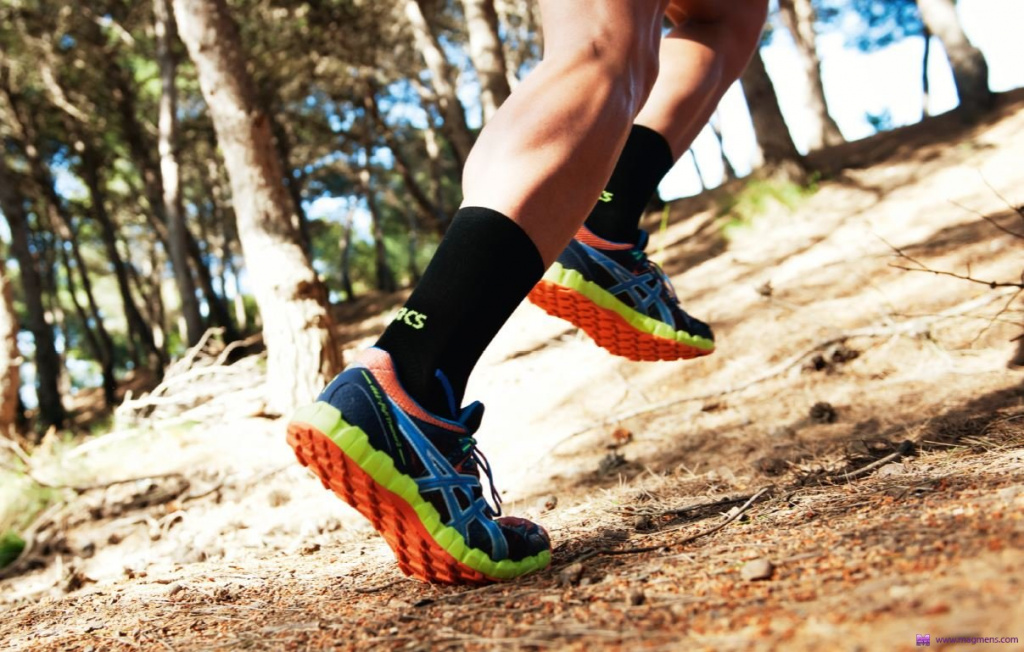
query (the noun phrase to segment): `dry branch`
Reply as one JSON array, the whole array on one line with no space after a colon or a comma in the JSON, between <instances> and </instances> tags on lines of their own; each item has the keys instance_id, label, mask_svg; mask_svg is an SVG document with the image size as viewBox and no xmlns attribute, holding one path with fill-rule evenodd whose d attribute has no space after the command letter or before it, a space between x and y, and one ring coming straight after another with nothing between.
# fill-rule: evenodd
<instances>
[{"instance_id":1,"label":"dry branch","mask_svg":"<svg viewBox=\"0 0 1024 652\"><path fill-rule=\"evenodd\" d=\"M886 328L869 328L855 329L841 332L837 335L816 342L802 352L787 359L748 381L739 385L711 392L671 399L623 413L618 414L588 425L559 440L545 454L549 455L563 444L590 431L689 402L702 401L740 392L783 374L800 365L806 358L831 346L855 338L870 338L908 336L914 337L926 334L930 326L939 321L964 314L992 303L1006 294L997 293L987 295L966 301L938 314L898 323Z\"/></svg>"}]
</instances>

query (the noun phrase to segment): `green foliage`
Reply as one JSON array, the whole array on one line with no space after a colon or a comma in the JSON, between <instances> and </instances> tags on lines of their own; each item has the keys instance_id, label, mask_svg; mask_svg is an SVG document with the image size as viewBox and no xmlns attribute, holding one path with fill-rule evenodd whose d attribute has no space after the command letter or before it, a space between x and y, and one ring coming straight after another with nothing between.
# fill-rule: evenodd
<instances>
[{"instance_id":1,"label":"green foliage","mask_svg":"<svg viewBox=\"0 0 1024 652\"><path fill-rule=\"evenodd\" d=\"M0 536L0 568L3 568L15 561L25 548L26 542L18 534L9 531Z\"/></svg>"},{"instance_id":2,"label":"green foliage","mask_svg":"<svg viewBox=\"0 0 1024 652\"><path fill-rule=\"evenodd\" d=\"M723 236L727 239L732 239L740 232L749 228L757 217L771 210L781 208L788 211L794 211L805 200L817 191L817 179L813 178L806 187L789 181L781 181L770 179L756 179L748 183L737 193L728 197L723 203L718 212L721 217L720 226Z\"/></svg>"}]
</instances>

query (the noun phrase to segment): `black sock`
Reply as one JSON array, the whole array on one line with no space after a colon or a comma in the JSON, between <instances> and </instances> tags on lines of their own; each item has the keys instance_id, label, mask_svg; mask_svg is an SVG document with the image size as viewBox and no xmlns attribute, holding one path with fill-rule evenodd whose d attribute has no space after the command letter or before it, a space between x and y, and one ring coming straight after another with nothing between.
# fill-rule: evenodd
<instances>
[{"instance_id":1,"label":"black sock","mask_svg":"<svg viewBox=\"0 0 1024 652\"><path fill-rule=\"evenodd\" d=\"M375 346L391 353L400 380L408 393L428 410L445 416L452 411L442 384L435 376L437 370L442 371L450 382L457 408L461 402L470 373L485 349L511 314L543 275L544 265L536 246L520 226L504 215L486 208L470 207L459 210L419 283L397 317L387 328Z\"/></svg>"},{"instance_id":2,"label":"black sock","mask_svg":"<svg viewBox=\"0 0 1024 652\"><path fill-rule=\"evenodd\" d=\"M674 158L667 140L659 133L646 127L634 124L606 189L585 223L586 227L598 237L616 242L636 242L639 223L648 202L662 179L674 165Z\"/></svg>"}]
</instances>

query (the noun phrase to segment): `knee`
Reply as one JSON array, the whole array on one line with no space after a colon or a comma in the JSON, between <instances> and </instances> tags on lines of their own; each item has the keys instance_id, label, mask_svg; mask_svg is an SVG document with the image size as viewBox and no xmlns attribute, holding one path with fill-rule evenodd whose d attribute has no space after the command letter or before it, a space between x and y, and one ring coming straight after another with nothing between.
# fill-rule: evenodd
<instances>
[{"instance_id":1,"label":"knee","mask_svg":"<svg viewBox=\"0 0 1024 652\"><path fill-rule=\"evenodd\" d=\"M760 43L768 11L768 0L733 0L730 6L736 8L723 19L722 27L727 31L729 47L723 60L724 67L723 75L733 80L740 77Z\"/></svg>"},{"instance_id":2,"label":"knee","mask_svg":"<svg viewBox=\"0 0 1024 652\"><path fill-rule=\"evenodd\" d=\"M696 27L711 31L722 61L722 75L735 80L741 75L760 41L768 11L768 0L731 0L727 3L710 0L674 0L669 9L668 15L680 29Z\"/></svg>"}]
</instances>

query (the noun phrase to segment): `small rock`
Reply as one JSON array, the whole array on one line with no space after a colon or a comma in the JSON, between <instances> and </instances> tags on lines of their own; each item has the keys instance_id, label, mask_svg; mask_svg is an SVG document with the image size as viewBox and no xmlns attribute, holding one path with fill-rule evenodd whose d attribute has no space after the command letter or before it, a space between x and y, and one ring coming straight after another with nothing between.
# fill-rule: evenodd
<instances>
[{"instance_id":1,"label":"small rock","mask_svg":"<svg viewBox=\"0 0 1024 652\"><path fill-rule=\"evenodd\" d=\"M168 597L172 597L176 595L182 591L184 587L179 583L173 583L168 586L167 591Z\"/></svg>"},{"instance_id":2,"label":"small rock","mask_svg":"<svg viewBox=\"0 0 1024 652\"><path fill-rule=\"evenodd\" d=\"M302 546L298 551L300 555L309 555L313 554L317 552L321 549L321 544L313 542Z\"/></svg>"},{"instance_id":3,"label":"small rock","mask_svg":"<svg viewBox=\"0 0 1024 652\"><path fill-rule=\"evenodd\" d=\"M230 588L226 586L222 586L214 592L214 599L221 602L225 602L233 600L235 596L234 595Z\"/></svg>"},{"instance_id":4,"label":"small rock","mask_svg":"<svg viewBox=\"0 0 1024 652\"><path fill-rule=\"evenodd\" d=\"M79 552L79 556L85 559L91 558L95 555L96 547L95 542L89 542L84 545Z\"/></svg>"},{"instance_id":5,"label":"small rock","mask_svg":"<svg viewBox=\"0 0 1024 652\"><path fill-rule=\"evenodd\" d=\"M906 471L902 464L893 462L880 467L876 473L876 476L881 478L905 475Z\"/></svg>"},{"instance_id":6,"label":"small rock","mask_svg":"<svg viewBox=\"0 0 1024 652\"><path fill-rule=\"evenodd\" d=\"M1000 499L1008 504L1012 504L1021 497L1024 496L1024 486L1011 486L999 490L997 494Z\"/></svg>"},{"instance_id":7,"label":"small rock","mask_svg":"<svg viewBox=\"0 0 1024 652\"><path fill-rule=\"evenodd\" d=\"M629 535L628 531L621 529L602 529L599 534L599 538L611 541L626 541L629 539Z\"/></svg>"},{"instance_id":8,"label":"small rock","mask_svg":"<svg viewBox=\"0 0 1024 652\"><path fill-rule=\"evenodd\" d=\"M777 457L767 456L769 457L763 457L755 461L754 465L757 470L766 475L772 477L776 477L784 474L790 467L788 460Z\"/></svg>"},{"instance_id":9,"label":"small rock","mask_svg":"<svg viewBox=\"0 0 1024 652\"><path fill-rule=\"evenodd\" d=\"M810 410L809 416L812 421L816 423L828 424L835 423L838 417L837 411L829 402L817 402Z\"/></svg>"},{"instance_id":10,"label":"small rock","mask_svg":"<svg viewBox=\"0 0 1024 652\"><path fill-rule=\"evenodd\" d=\"M654 525L652 517L649 515L643 514L636 516L633 520L633 527L639 531L646 531L652 529Z\"/></svg>"},{"instance_id":11,"label":"small rock","mask_svg":"<svg viewBox=\"0 0 1024 652\"><path fill-rule=\"evenodd\" d=\"M116 545L120 543L123 539L123 535L117 532L113 532L108 536L107 543L111 545Z\"/></svg>"},{"instance_id":12,"label":"small rock","mask_svg":"<svg viewBox=\"0 0 1024 652\"><path fill-rule=\"evenodd\" d=\"M632 606L638 606L642 605L646 601L646 597L645 592L641 589L635 589L629 592L628 599L628 603Z\"/></svg>"},{"instance_id":13,"label":"small rock","mask_svg":"<svg viewBox=\"0 0 1024 652\"><path fill-rule=\"evenodd\" d=\"M773 574L774 568L773 564L767 559L763 558L759 558L748 562L741 568L741 576L744 580L749 581L765 580L770 578Z\"/></svg>"},{"instance_id":14,"label":"small rock","mask_svg":"<svg viewBox=\"0 0 1024 652\"><path fill-rule=\"evenodd\" d=\"M618 447L630 443L633 439L633 433L629 430L620 426L615 429L612 434L612 447Z\"/></svg>"},{"instance_id":15,"label":"small rock","mask_svg":"<svg viewBox=\"0 0 1024 652\"><path fill-rule=\"evenodd\" d=\"M577 584L581 581L584 571L584 566L580 563L574 563L561 570L558 576L559 584L564 587L572 586Z\"/></svg>"},{"instance_id":16,"label":"small rock","mask_svg":"<svg viewBox=\"0 0 1024 652\"><path fill-rule=\"evenodd\" d=\"M545 500L544 505L544 511L552 511L557 507L558 503L558 497L553 495Z\"/></svg>"},{"instance_id":17,"label":"small rock","mask_svg":"<svg viewBox=\"0 0 1024 652\"><path fill-rule=\"evenodd\" d=\"M276 508L288 503L292 499L289 493L283 489L277 488L270 492L268 496L268 501L271 507Z\"/></svg>"},{"instance_id":18,"label":"small rock","mask_svg":"<svg viewBox=\"0 0 1024 652\"><path fill-rule=\"evenodd\" d=\"M622 455L616 452L612 452L605 456L600 462L598 468L598 475L607 475L619 468L626 465L626 458Z\"/></svg>"}]
</instances>

